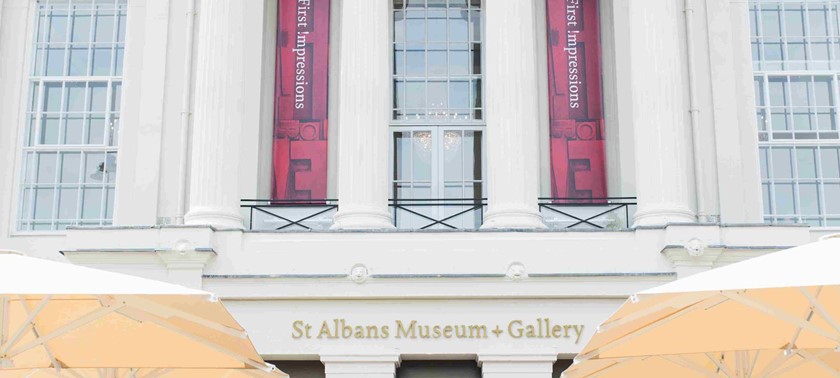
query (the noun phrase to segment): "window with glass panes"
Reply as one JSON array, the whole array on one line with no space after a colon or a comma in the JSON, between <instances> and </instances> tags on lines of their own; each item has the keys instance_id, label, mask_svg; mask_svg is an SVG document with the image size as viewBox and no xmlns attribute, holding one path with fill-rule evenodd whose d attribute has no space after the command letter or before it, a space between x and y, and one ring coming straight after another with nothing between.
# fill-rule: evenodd
<instances>
[{"instance_id":1,"label":"window with glass panes","mask_svg":"<svg viewBox=\"0 0 840 378\"><path fill-rule=\"evenodd\" d=\"M480 0L393 0L393 116L391 125L392 143L392 195L395 200L466 200L481 201L483 194L483 149L484 119L482 105L482 13ZM420 206L401 214L397 210L398 227L422 226L430 218L438 219L450 217L464 210L461 206ZM469 212L448 219L448 224L463 227L476 227L475 213ZM416 217L417 225L410 220ZM437 224L435 228L448 226Z\"/></svg>"},{"instance_id":2,"label":"window with glass panes","mask_svg":"<svg viewBox=\"0 0 840 378\"><path fill-rule=\"evenodd\" d=\"M30 95L24 135L22 180L17 227L19 231L48 231L61 230L71 225L111 225L114 202L117 144L119 125L127 5L125 0L42 0L37 2L37 11L29 88Z\"/></svg>"}]
</instances>

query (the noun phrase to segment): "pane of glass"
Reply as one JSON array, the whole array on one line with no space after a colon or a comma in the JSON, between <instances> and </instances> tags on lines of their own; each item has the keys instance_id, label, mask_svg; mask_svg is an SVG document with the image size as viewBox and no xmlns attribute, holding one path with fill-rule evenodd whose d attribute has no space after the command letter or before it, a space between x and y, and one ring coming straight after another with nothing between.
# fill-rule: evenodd
<instances>
[{"instance_id":1,"label":"pane of glass","mask_svg":"<svg viewBox=\"0 0 840 378\"><path fill-rule=\"evenodd\" d=\"M810 10L809 13L809 27L810 35L815 36L828 36L827 18L826 20L827 12L820 10Z\"/></svg>"},{"instance_id":2,"label":"pane of glass","mask_svg":"<svg viewBox=\"0 0 840 378\"><path fill-rule=\"evenodd\" d=\"M65 126L63 132L63 136L64 140L61 142L64 144L71 145L75 145L82 144L83 142L84 119L80 116L69 116L64 120Z\"/></svg>"},{"instance_id":3,"label":"pane of glass","mask_svg":"<svg viewBox=\"0 0 840 378\"><path fill-rule=\"evenodd\" d=\"M50 145L58 144L59 139L59 118L56 116L52 116L46 117L42 117L42 127L40 131L40 139L39 144Z\"/></svg>"},{"instance_id":4,"label":"pane of glass","mask_svg":"<svg viewBox=\"0 0 840 378\"><path fill-rule=\"evenodd\" d=\"M34 209L34 219L47 220L52 219L53 215L54 193L54 188L48 188L46 189L36 189Z\"/></svg>"},{"instance_id":5,"label":"pane of glass","mask_svg":"<svg viewBox=\"0 0 840 378\"><path fill-rule=\"evenodd\" d=\"M111 59L111 48L98 48L93 50L92 76L105 76L110 75L111 71L110 69Z\"/></svg>"},{"instance_id":6,"label":"pane of glass","mask_svg":"<svg viewBox=\"0 0 840 378\"><path fill-rule=\"evenodd\" d=\"M58 219L76 219L77 215L78 193L78 188L65 188L60 190L59 199L59 210Z\"/></svg>"},{"instance_id":7,"label":"pane of glass","mask_svg":"<svg viewBox=\"0 0 840 378\"><path fill-rule=\"evenodd\" d=\"M87 12L83 13L79 11L75 11L73 19L72 17L73 23L71 41L75 43L85 43L90 42L91 16Z\"/></svg>"},{"instance_id":8,"label":"pane of glass","mask_svg":"<svg viewBox=\"0 0 840 378\"><path fill-rule=\"evenodd\" d=\"M107 92L107 88L105 83L90 83L90 96L88 106L88 110L95 112L103 112L106 110Z\"/></svg>"},{"instance_id":9,"label":"pane of glass","mask_svg":"<svg viewBox=\"0 0 840 378\"><path fill-rule=\"evenodd\" d=\"M66 111L71 112L80 112L84 111L85 93L85 83L78 83L72 82L66 84L65 96L65 103Z\"/></svg>"},{"instance_id":10,"label":"pane of glass","mask_svg":"<svg viewBox=\"0 0 840 378\"><path fill-rule=\"evenodd\" d=\"M112 100L111 105L113 112L119 112L121 104L121 86L122 86L121 82L115 82L112 86Z\"/></svg>"},{"instance_id":11,"label":"pane of glass","mask_svg":"<svg viewBox=\"0 0 840 378\"><path fill-rule=\"evenodd\" d=\"M442 42L447 40L446 11L427 11L427 41L435 41Z\"/></svg>"},{"instance_id":12,"label":"pane of glass","mask_svg":"<svg viewBox=\"0 0 840 378\"><path fill-rule=\"evenodd\" d=\"M407 7L412 8L421 8L425 7L425 0L406 0L407 4Z\"/></svg>"},{"instance_id":13,"label":"pane of glass","mask_svg":"<svg viewBox=\"0 0 840 378\"><path fill-rule=\"evenodd\" d=\"M787 46L787 59L793 61L806 61L806 45L804 41L799 41L797 42L789 42Z\"/></svg>"},{"instance_id":14,"label":"pane of glass","mask_svg":"<svg viewBox=\"0 0 840 378\"><path fill-rule=\"evenodd\" d=\"M127 15L125 11L121 11L118 17L118 24L119 22L118 31L117 42L123 42L125 41L126 29L126 25Z\"/></svg>"},{"instance_id":15,"label":"pane of glass","mask_svg":"<svg viewBox=\"0 0 840 378\"><path fill-rule=\"evenodd\" d=\"M428 76L447 76L447 60L446 45L440 45L437 44L429 46L428 57Z\"/></svg>"},{"instance_id":16,"label":"pane of glass","mask_svg":"<svg viewBox=\"0 0 840 378\"><path fill-rule=\"evenodd\" d=\"M106 14L101 13L96 17L95 34L95 42L101 43L104 42L113 42L114 38L114 17L113 13L109 14L105 13Z\"/></svg>"},{"instance_id":17,"label":"pane of glass","mask_svg":"<svg viewBox=\"0 0 840 378\"><path fill-rule=\"evenodd\" d=\"M41 184L51 184L56 182L56 167L57 153L38 153L38 159L36 183Z\"/></svg>"},{"instance_id":18,"label":"pane of glass","mask_svg":"<svg viewBox=\"0 0 840 378\"><path fill-rule=\"evenodd\" d=\"M761 13L763 35L766 37L777 37L781 36L780 20L779 11L775 10L770 10L764 9Z\"/></svg>"},{"instance_id":19,"label":"pane of glass","mask_svg":"<svg viewBox=\"0 0 840 378\"><path fill-rule=\"evenodd\" d=\"M804 12L800 9L796 9L794 10L788 10L785 12L786 30L788 36L805 36L803 17L804 19Z\"/></svg>"},{"instance_id":20,"label":"pane of glass","mask_svg":"<svg viewBox=\"0 0 840 378\"><path fill-rule=\"evenodd\" d=\"M418 50L418 49L411 48L407 51L406 58L406 75L411 76L425 76L426 73L425 68L426 70L425 52L422 48Z\"/></svg>"},{"instance_id":21,"label":"pane of glass","mask_svg":"<svg viewBox=\"0 0 840 378\"><path fill-rule=\"evenodd\" d=\"M768 178L768 150L766 147L762 147L759 152L760 160L760 165L761 177L764 179Z\"/></svg>"},{"instance_id":22,"label":"pane of glass","mask_svg":"<svg viewBox=\"0 0 840 378\"><path fill-rule=\"evenodd\" d=\"M467 180L482 180L482 150L481 146L482 140L482 131L464 131L464 143L465 149L464 160L465 171L464 178Z\"/></svg>"},{"instance_id":23,"label":"pane of glass","mask_svg":"<svg viewBox=\"0 0 840 378\"><path fill-rule=\"evenodd\" d=\"M771 117L771 122L773 130L787 130L788 128L787 121L787 117L783 110L773 110Z\"/></svg>"},{"instance_id":24,"label":"pane of glass","mask_svg":"<svg viewBox=\"0 0 840 378\"><path fill-rule=\"evenodd\" d=\"M394 108L400 109L405 108L404 97L405 99L405 82L401 81L396 81L394 84L394 105L393 103Z\"/></svg>"},{"instance_id":25,"label":"pane of glass","mask_svg":"<svg viewBox=\"0 0 840 378\"><path fill-rule=\"evenodd\" d=\"M106 210L105 219L113 219L113 214L115 198L115 188L108 188L106 194L107 198L106 199Z\"/></svg>"},{"instance_id":26,"label":"pane of glass","mask_svg":"<svg viewBox=\"0 0 840 378\"><path fill-rule=\"evenodd\" d=\"M470 67L469 58L469 52L467 44L450 44L450 50L449 63L450 75L470 75L469 69Z\"/></svg>"},{"instance_id":27,"label":"pane of glass","mask_svg":"<svg viewBox=\"0 0 840 378\"><path fill-rule=\"evenodd\" d=\"M454 81L450 83L450 91L449 108L470 108L469 89L469 82L465 81Z\"/></svg>"},{"instance_id":28,"label":"pane of glass","mask_svg":"<svg viewBox=\"0 0 840 378\"><path fill-rule=\"evenodd\" d=\"M47 76L64 76L65 49L63 48L53 48L47 49L46 73L44 74Z\"/></svg>"},{"instance_id":29,"label":"pane of glass","mask_svg":"<svg viewBox=\"0 0 840 378\"><path fill-rule=\"evenodd\" d=\"M793 115L794 129L797 130L811 130L815 129L814 125L812 124L811 115L807 108L804 110L795 110Z\"/></svg>"},{"instance_id":30,"label":"pane of glass","mask_svg":"<svg viewBox=\"0 0 840 378\"><path fill-rule=\"evenodd\" d=\"M783 106L787 105L787 93L786 95L787 83L785 78L774 77L769 79L770 99L770 106Z\"/></svg>"},{"instance_id":31,"label":"pane of glass","mask_svg":"<svg viewBox=\"0 0 840 378\"><path fill-rule=\"evenodd\" d=\"M482 101L482 83L480 79L472 80L473 89L472 87L471 96L473 100L473 108L480 108L483 106ZM476 119L481 119L481 117L477 115Z\"/></svg>"},{"instance_id":32,"label":"pane of glass","mask_svg":"<svg viewBox=\"0 0 840 378\"><path fill-rule=\"evenodd\" d=\"M808 106L810 103L809 99L810 89L810 77L792 77L790 83L792 106Z\"/></svg>"},{"instance_id":33,"label":"pane of glass","mask_svg":"<svg viewBox=\"0 0 840 378\"><path fill-rule=\"evenodd\" d=\"M426 181L431 180L431 173L432 143L433 145L432 134L430 131L419 131L413 133L413 181Z\"/></svg>"},{"instance_id":34,"label":"pane of glass","mask_svg":"<svg viewBox=\"0 0 840 378\"><path fill-rule=\"evenodd\" d=\"M791 214L795 214L794 205L795 197L794 199L793 184L774 184L775 194L775 204L776 214L784 215Z\"/></svg>"},{"instance_id":35,"label":"pane of glass","mask_svg":"<svg viewBox=\"0 0 840 378\"><path fill-rule=\"evenodd\" d=\"M87 70L88 56L88 48L71 48L70 51L69 74L67 75L74 76L86 76L88 72Z\"/></svg>"},{"instance_id":36,"label":"pane of glass","mask_svg":"<svg viewBox=\"0 0 840 378\"><path fill-rule=\"evenodd\" d=\"M481 45L478 43L474 43L472 53L472 74L481 74L482 72L481 66L482 62L481 55Z\"/></svg>"},{"instance_id":37,"label":"pane of glass","mask_svg":"<svg viewBox=\"0 0 840 378\"><path fill-rule=\"evenodd\" d=\"M455 9L449 11L449 41L469 41L469 12L466 10L453 10Z\"/></svg>"},{"instance_id":38,"label":"pane of glass","mask_svg":"<svg viewBox=\"0 0 840 378\"><path fill-rule=\"evenodd\" d=\"M458 182L459 192L460 193L460 187L465 175L464 171L464 156L462 131L452 130L448 130L443 133L443 160L444 180L450 182ZM460 198L460 196L454 198Z\"/></svg>"},{"instance_id":39,"label":"pane of glass","mask_svg":"<svg viewBox=\"0 0 840 378\"><path fill-rule=\"evenodd\" d=\"M820 148L821 162L821 170L823 178L840 178L840 160L838 157L838 148Z\"/></svg>"},{"instance_id":40,"label":"pane of glass","mask_svg":"<svg viewBox=\"0 0 840 378\"><path fill-rule=\"evenodd\" d=\"M116 48L115 53L115 67L114 76L121 76L122 74L122 69L124 58L124 48Z\"/></svg>"},{"instance_id":41,"label":"pane of glass","mask_svg":"<svg viewBox=\"0 0 840 378\"><path fill-rule=\"evenodd\" d=\"M840 184L825 184L823 188L824 192L826 212L827 214L836 215L840 214Z\"/></svg>"},{"instance_id":42,"label":"pane of glass","mask_svg":"<svg viewBox=\"0 0 840 378\"><path fill-rule=\"evenodd\" d=\"M67 21L68 17L66 12L62 11L53 11L49 18L49 43L61 43L66 42L67 26Z\"/></svg>"},{"instance_id":43,"label":"pane of glass","mask_svg":"<svg viewBox=\"0 0 840 378\"><path fill-rule=\"evenodd\" d=\"M112 184L115 182L116 175L117 171L117 157L116 153L108 153L106 157L105 166L105 172L106 182Z\"/></svg>"},{"instance_id":44,"label":"pane of glass","mask_svg":"<svg viewBox=\"0 0 840 378\"><path fill-rule=\"evenodd\" d=\"M393 179L401 181L404 180L410 180L411 166L411 137L409 132L395 132L393 136L394 138L394 168Z\"/></svg>"},{"instance_id":45,"label":"pane of glass","mask_svg":"<svg viewBox=\"0 0 840 378\"><path fill-rule=\"evenodd\" d=\"M419 108L421 109L426 107L425 83L421 82L407 82L406 87L406 108Z\"/></svg>"},{"instance_id":46,"label":"pane of glass","mask_svg":"<svg viewBox=\"0 0 840 378\"><path fill-rule=\"evenodd\" d=\"M100 215L102 196L102 188L87 188L83 190L84 193L82 207L82 219L99 219L101 215Z\"/></svg>"},{"instance_id":47,"label":"pane of glass","mask_svg":"<svg viewBox=\"0 0 840 378\"><path fill-rule=\"evenodd\" d=\"M819 198L817 190L817 185L812 183L800 184L799 186L800 214L809 215L818 215L821 213L820 208Z\"/></svg>"},{"instance_id":48,"label":"pane of glass","mask_svg":"<svg viewBox=\"0 0 840 378\"><path fill-rule=\"evenodd\" d=\"M776 148L771 151L773 159L773 177L778 179L781 178L792 178L793 175L790 152L791 152L790 148Z\"/></svg>"},{"instance_id":49,"label":"pane of glass","mask_svg":"<svg viewBox=\"0 0 840 378\"><path fill-rule=\"evenodd\" d=\"M110 124L109 146L117 146L118 142L120 119L117 117L112 117Z\"/></svg>"},{"instance_id":50,"label":"pane of glass","mask_svg":"<svg viewBox=\"0 0 840 378\"><path fill-rule=\"evenodd\" d=\"M446 82L429 82L428 85L428 101L427 99L428 108L433 109L443 109L447 108L447 87Z\"/></svg>"},{"instance_id":51,"label":"pane of glass","mask_svg":"<svg viewBox=\"0 0 840 378\"><path fill-rule=\"evenodd\" d=\"M49 112L59 112L61 109L61 105L62 83L44 83L44 92L43 107L44 111Z\"/></svg>"},{"instance_id":52,"label":"pane of glass","mask_svg":"<svg viewBox=\"0 0 840 378\"><path fill-rule=\"evenodd\" d=\"M83 178L85 183L101 183L104 177L104 169L105 153L88 153L85 157L86 161L85 166L84 176Z\"/></svg>"},{"instance_id":53,"label":"pane of glass","mask_svg":"<svg viewBox=\"0 0 840 378\"><path fill-rule=\"evenodd\" d=\"M831 84L831 78L817 77L814 84L815 94L815 102L817 106L833 106L833 98Z\"/></svg>"},{"instance_id":54,"label":"pane of glass","mask_svg":"<svg viewBox=\"0 0 840 378\"><path fill-rule=\"evenodd\" d=\"M796 148L797 162L797 172L799 178L817 178L816 153L816 149L812 148Z\"/></svg>"},{"instance_id":55,"label":"pane of glass","mask_svg":"<svg viewBox=\"0 0 840 378\"><path fill-rule=\"evenodd\" d=\"M405 12L401 11L394 12L394 40L397 42L401 42L405 41L405 24L406 26L405 17ZM398 9L395 5L395 9Z\"/></svg>"},{"instance_id":56,"label":"pane of glass","mask_svg":"<svg viewBox=\"0 0 840 378\"><path fill-rule=\"evenodd\" d=\"M87 122L87 128L86 133L87 137L86 144L96 144L96 145L105 143L105 118L101 116L91 116Z\"/></svg>"},{"instance_id":57,"label":"pane of glass","mask_svg":"<svg viewBox=\"0 0 840 378\"><path fill-rule=\"evenodd\" d=\"M67 184L78 183L79 181L81 162L81 153L64 153L62 156L62 160L60 176L60 183Z\"/></svg>"},{"instance_id":58,"label":"pane of glass","mask_svg":"<svg viewBox=\"0 0 840 378\"><path fill-rule=\"evenodd\" d=\"M480 41L482 38L481 15L481 11L470 11L470 20L472 36L472 41Z\"/></svg>"},{"instance_id":59,"label":"pane of glass","mask_svg":"<svg viewBox=\"0 0 840 378\"><path fill-rule=\"evenodd\" d=\"M400 76L405 75L405 50L401 49L395 49L394 54L394 66L393 70L394 74Z\"/></svg>"},{"instance_id":60,"label":"pane of glass","mask_svg":"<svg viewBox=\"0 0 840 378\"><path fill-rule=\"evenodd\" d=\"M754 80L754 87L756 106L764 106L764 81L762 77L755 77Z\"/></svg>"},{"instance_id":61,"label":"pane of glass","mask_svg":"<svg viewBox=\"0 0 840 378\"><path fill-rule=\"evenodd\" d=\"M775 42L768 42L764 44L764 57L765 61L781 61L783 58L783 48L781 43Z\"/></svg>"},{"instance_id":62,"label":"pane of glass","mask_svg":"<svg viewBox=\"0 0 840 378\"><path fill-rule=\"evenodd\" d=\"M818 113L817 116L818 125L820 130L835 130L836 128L834 117L834 114L830 110L826 110L828 111Z\"/></svg>"},{"instance_id":63,"label":"pane of glass","mask_svg":"<svg viewBox=\"0 0 840 378\"><path fill-rule=\"evenodd\" d=\"M447 0L427 0L428 7L431 8L442 8L446 7Z\"/></svg>"},{"instance_id":64,"label":"pane of glass","mask_svg":"<svg viewBox=\"0 0 840 378\"><path fill-rule=\"evenodd\" d=\"M811 55L810 59L813 61L826 61L830 60L830 46L829 42L819 42L811 41ZM820 67L819 65L815 67Z\"/></svg>"},{"instance_id":65,"label":"pane of glass","mask_svg":"<svg viewBox=\"0 0 840 378\"><path fill-rule=\"evenodd\" d=\"M425 15L425 11L407 11L406 30L406 41L424 41L426 36L425 27L425 21L424 19Z\"/></svg>"}]
</instances>

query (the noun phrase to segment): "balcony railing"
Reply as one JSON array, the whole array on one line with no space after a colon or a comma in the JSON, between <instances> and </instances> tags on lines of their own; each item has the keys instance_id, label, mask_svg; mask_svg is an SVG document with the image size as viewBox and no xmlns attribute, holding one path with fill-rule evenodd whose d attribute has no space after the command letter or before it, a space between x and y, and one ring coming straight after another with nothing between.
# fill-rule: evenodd
<instances>
[{"instance_id":1,"label":"balcony railing","mask_svg":"<svg viewBox=\"0 0 840 378\"><path fill-rule=\"evenodd\" d=\"M615 197L613 198L539 198L539 207L545 223L550 229L626 229L631 227L637 206L636 197Z\"/></svg>"},{"instance_id":2,"label":"balcony railing","mask_svg":"<svg viewBox=\"0 0 840 378\"><path fill-rule=\"evenodd\" d=\"M325 230L330 228L333 223L333 218L338 208L338 201L333 199L315 200L255 200L247 199L241 201L241 207L249 210L249 230L277 230L298 231Z\"/></svg>"},{"instance_id":3,"label":"balcony railing","mask_svg":"<svg viewBox=\"0 0 840 378\"><path fill-rule=\"evenodd\" d=\"M406 230L475 230L481 226L486 206L486 199L392 199L388 201L392 212L393 220L396 228Z\"/></svg>"},{"instance_id":4,"label":"balcony railing","mask_svg":"<svg viewBox=\"0 0 840 378\"><path fill-rule=\"evenodd\" d=\"M605 230L630 228L636 211L636 197L619 197L617 198L539 198L539 209L547 226L551 229L582 229ZM481 227L487 206L487 199L390 199L389 206L395 227L401 230L475 230ZM338 201L334 199L317 200L242 200L242 206L249 212L248 227L252 230L305 231L329 229L333 224L333 218L338 209Z\"/></svg>"}]
</instances>

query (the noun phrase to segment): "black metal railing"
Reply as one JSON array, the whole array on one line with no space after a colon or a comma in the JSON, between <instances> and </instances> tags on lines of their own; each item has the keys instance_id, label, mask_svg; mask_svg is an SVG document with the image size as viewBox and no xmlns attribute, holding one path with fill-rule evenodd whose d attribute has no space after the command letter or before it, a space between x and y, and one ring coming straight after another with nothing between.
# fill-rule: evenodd
<instances>
[{"instance_id":1,"label":"black metal railing","mask_svg":"<svg viewBox=\"0 0 840 378\"><path fill-rule=\"evenodd\" d=\"M333 223L333 218L338 208L338 201L334 199L290 200L266 200L242 199L240 207L249 209L249 230L320 230L329 229Z\"/></svg>"},{"instance_id":2,"label":"black metal railing","mask_svg":"<svg viewBox=\"0 0 840 378\"><path fill-rule=\"evenodd\" d=\"M545 224L551 229L626 229L631 227L637 204L635 197L609 197L607 198L539 198L539 208Z\"/></svg>"},{"instance_id":3,"label":"black metal railing","mask_svg":"<svg viewBox=\"0 0 840 378\"><path fill-rule=\"evenodd\" d=\"M424 230L474 230L480 228L487 204L485 199L467 199L389 199L389 207L391 208L394 224L397 229Z\"/></svg>"}]
</instances>

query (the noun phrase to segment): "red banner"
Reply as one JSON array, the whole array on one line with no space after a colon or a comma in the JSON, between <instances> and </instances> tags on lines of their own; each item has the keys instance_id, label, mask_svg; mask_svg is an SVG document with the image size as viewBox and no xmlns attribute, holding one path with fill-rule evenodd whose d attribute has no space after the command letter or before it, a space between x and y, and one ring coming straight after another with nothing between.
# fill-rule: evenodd
<instances>
[{"instance_id":1,"label":"red banner","mask_svg":"<svg viewBox=\"0 0 840 378\"><path fill-rule=\"evenodd\" d=\"M566 198L602 198L607 196L601 85L601 65L598 0L547 0L550 129L551 179L553 197Z\"/></svg>"},{"instance_id":2,"label":"red banner","mask_svg":"<svg viewBox=\"0 0 840 378\"><path fill-rule=\"evenodd\" d=\"M280 0L278 6L278 18L276 62L273 163L273 199L326 199L327 179L327 139L328 121L327 117L328 95L329 22L330 0Z\"/></svg>"}]
</instances>

